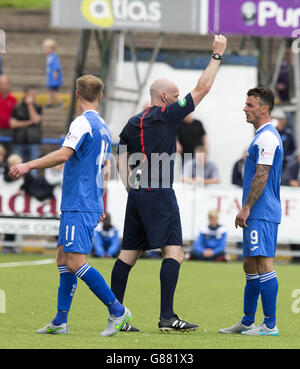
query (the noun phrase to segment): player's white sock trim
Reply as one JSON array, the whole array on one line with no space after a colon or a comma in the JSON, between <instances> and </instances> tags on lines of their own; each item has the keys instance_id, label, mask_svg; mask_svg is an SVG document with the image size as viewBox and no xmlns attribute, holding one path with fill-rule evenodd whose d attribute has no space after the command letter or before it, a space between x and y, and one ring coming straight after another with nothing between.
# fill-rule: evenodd
<instances>
[{"instance_id":1,"label":"player's white sock trim","mask_svg":"<svg viewBox=\"0 0 300 369\"><path fill-rule=\"evenodd\" d=\"M269 280L277 277L277 275L275 271L270 271L272 272L268 272L260 275L260 282L263 283Z\"/></svg>"},{"instance_id":2,"label":"player's white sock trim","mask_svg":"<svg viewBox=\"0 0 300 369\"><path fill-rule=\"evenodd\" d=\"M254 274L246 273L246 280L252 280L260 278L259 274L257 273Z\"/></svg>"},{"instance_id":3,"label":"player's white sock trim","mask_svg":"<svg viewBox=\"0 0 300 369\"><path fill-rule=\"evenodd\" d=\"M88 270L91 266L87 263L86 263L83 265L76 271L75 276L80 277L78 278L82 278L82 277Z\"/></svg>"}]
</instances>

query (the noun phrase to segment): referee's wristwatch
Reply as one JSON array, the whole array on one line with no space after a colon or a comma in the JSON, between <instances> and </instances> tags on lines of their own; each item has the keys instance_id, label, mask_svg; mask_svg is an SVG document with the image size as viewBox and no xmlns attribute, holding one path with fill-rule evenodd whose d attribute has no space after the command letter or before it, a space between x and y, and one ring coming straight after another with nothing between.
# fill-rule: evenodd
<instances>
[{"instance_id":1,"label":"referee's wristwatch","mask_svg":"<svg viewBox=\"0 0 300 369\"><path fill-rule=\"evenodd\" d=\"M216 53L215 52L212 56L213 59L217 60L222 61L223 58L221 54Z\"/></svg>"}]
</instances>

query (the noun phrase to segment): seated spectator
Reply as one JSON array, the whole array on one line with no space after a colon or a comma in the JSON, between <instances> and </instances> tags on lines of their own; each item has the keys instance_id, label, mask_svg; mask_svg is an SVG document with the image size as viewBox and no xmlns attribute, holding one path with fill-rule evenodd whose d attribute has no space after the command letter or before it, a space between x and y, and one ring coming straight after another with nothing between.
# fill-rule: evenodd
<instances>
[{"instance_id":1,"label":"seated spectator","mask_svg":"<svg viewBox=\"0 0 300 369\"><path fill-rule=\"evenodd\" d=\"M237 185L241 187L243 186L244 166L247 155L247 150L246 148L243 152L242 158L241 158L235 162L232 173L232 184Z\"/></svg>"},{"instance_id":2,"label":"seated spectator","mask_svg":"<svg viewBox=\"0 0 300 369\"><path fill-rule=\"evenodd\" d=\"M9 171L11 167L17 164L21 164L22 163L22 159L20 156L16 154L13 154L8 157L4 167L4 171L3 176L5 182L10 182L14 181L10 178L9 174ZM23 182L23 178L21 178L17 181L21 180L22 184Z\"/></svg>"},{"instance_id":3,"label":"seated spectator","mask_svg":"<svg viewBox=\"0 0 300 369\"><path fill-rule=\"evenodd\" d=\"M120 239L118 234L118 230L111 224L111 219L110 215L106 212L104 221L96 227L94 235L93 250L92 254L95 256L105 258L109 258L117 256L120 248Z\"/></svg>"},{"instance_id":4,"label":"seated spectator","mask_svg":"<svg viewBox=\"0 0 300 369\"><path fill-rule=\"evenodd\" d=\"M298 153L298 154L294 159L289 161L284 169L282 173L282 185L294 187L300 187L300 153Z\"/></svg>"},{"instance_id":5,"label":"seated spectator","mask_svg":"<svg viewBox=\"0 0 300 369\"><path fill-rule=\"evenodd\" d=\"M283 170L284 170L287 163L289 161L295 158L296 154L296 142L295 140L293 131L291 129L287 128L287 124L286 117L284 113L281 109L277 108L275 108L271 115L273 124L276 128L280 135L282 140L284 153L283 164Z\"/></svg>"},{"instance_id":6,"label":"seated spectator","mask_svg":"<svg viewBox=\"0 0 300 369\"><path fill-rule=\"evenodd\" d=\"M50 185L43 176L33 176L32 174L28 173L24 176L24 183L21 188L21 189L29 195L34 197L40 201L43 201L47 199L51 199L54 195L53 194L54 186Z\"/></svg>"},{"instance_id":7,"label":"seated spectator","mask_svg":"<svg viewBox=\"0 0 300 369\"><path fill-rule=\"evenodd\" d=\"M209 223L206 227L201 230L198 238L194 242L190 257L191 260L220 261L227 261L225 251L227 244L227 233L224 227L218 224L218 210L210 210L208 214L208 219Z\"/></svg>"},{"instance_id":8,"label":"seated spectator","mask_svg":"<svg viewBox=\"0 0 300 369\"><path fill-rule=\"evenodd\" d=\"M4 146L0 144L0 176L2 176L3 175L6 163L5 160L6 154L6 150Z\"/></svg>"},{"instance_id":9,"label":"seated spectator","mask_svg":"<svg viewBox=\"0 0 300 369\"><path fill-rule=\"evenodd\" d=\"M53 186L48 184L44 177L34 177L29 173L22 177L16 181L20 181L20 186L19 191L23 191L29 195L34 197L40 201L47 199L53 198ZM7 163L4 170L4 182L17 182L10 178L9 173L9 169L14 165L22 163L22 158L16 154L11 154L7 159Z\"/></svg>"},{"instance_id":10,"label":"seated spectator","mask_svg":"<svg viewBox=\"0 0 300 369\"><path fill-rule=\"evenodd\" d=\"M194 158L194 153L197 146L204 146L207 152L208 150L208 140L207 135L202 122L194 118L192 114L190 114L184 118L178 130L177 135L177 150L183 157L185 153L186 154L191 154Z\"/></svg>"},{"instance_id":11,"label":"seated spectator","mask_svg":"<svg viewBox=\"0 0 300 369\"><path fill-rule=\"evenodd\" d=\"M202 184L206 185L211 184L215 184L219 183L219 176L218 169L215 163L211 162L212 161L207 160L207 150L202 146L198 146L195 150L195 157L184 164L182 180L183 182L195 184Z\"/></svg>"},{"instance_id":12,"label":"seated spectator","mask_svg":"<svg viewBox=\"0 0 300 369\"><path fill-rule=\"evenodd\" d=\"M62 185L63 177L64 164L61 164L51 168L46 168L44 174L46 180L50 185L55 186L60 186Z\"/></svg>"},{"instance_id":13,"label":"seated spectator","mask_svg":"<svg viewBox=\"0 0 300 369\"><path fill-rule=\"evenodd\" d=\"M18 104L14 107L10 121L10 126L13 130L14 152L22 157L23 161L30 161L39 158L40 154L40 143L42 136L41 124L42 114L42 107L36 103L36 89L32 86L26 86L24 90L24 98L20 104ZM33 175L37 175L38 171L33 171Z\"/></svg>"},{"instance_id":14,"label":"seated spectator","mask_svg":"<svg viewBox=\"0 0 300 369\"><path fill-rule=\"evenodd\" d=\"M13 109L17 102L16 98L11 94L11 84L9 78L5 73L0 76L0 136L11 136L10 124L10 120ZM11 152L11 143L5 143L4 145L9 155Z\"/></svg>"}]
</instances>

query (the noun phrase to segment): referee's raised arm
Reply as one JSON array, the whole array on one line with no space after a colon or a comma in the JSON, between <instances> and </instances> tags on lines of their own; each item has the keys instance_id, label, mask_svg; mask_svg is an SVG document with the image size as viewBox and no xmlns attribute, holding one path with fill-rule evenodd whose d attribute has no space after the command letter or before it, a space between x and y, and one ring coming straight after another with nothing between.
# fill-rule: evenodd
<instances>
[{"instance_id":1,"label":"referee's raised arm","mask_svg":"<svg viewBox=\"0 0 300 369\"><path fill-rule=\"evenodd\" d=\"M194 102L194 105L197 106L210 90L212 86L214 81L221 62L223 54L226 48L227 40L225 36L221 35L215 35L214 39L213 48L213 52L212 57L207 67L200 77L196 86L191 92L192 97Z\"/></svg>"}]
</instances>

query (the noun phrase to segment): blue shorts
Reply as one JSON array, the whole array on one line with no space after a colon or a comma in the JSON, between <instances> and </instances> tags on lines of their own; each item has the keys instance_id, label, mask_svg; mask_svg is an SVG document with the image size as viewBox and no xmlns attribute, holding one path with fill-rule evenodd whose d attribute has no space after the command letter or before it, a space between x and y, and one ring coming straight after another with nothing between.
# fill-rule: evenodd
<instances>
[{"instance_id":1,"label":"blue shorts","mask_svg":"<svg viewBox=\"0 0 300 369\"><path fill-rule=\"evenodd\" d=\"M262 220L252 219L248 219L246 223L247 223L248 227L243 229L243 256L246 257L262 256L269 257L275 257L277 243L278 225L279 224Z\"/></svg>"},{"instance_id":2,"label":"blue shorts","mask_svg":"<svg viewBox=\"0 0 300 369\"><path fill-rule=\"evenodd\" d=\"M48 86L48 89L52 91L58 91L59 90L61 86L59 85L55 86Z\"/></svg>"},{"instance_id":3,"label":"blue shorts","mask_svg":"<svg viewBox=\"0 0 300 369\"><path fill-rule=\"evenodd\" d=\"M57 247L63 245L63 252L72 252L89 255L92 249L94 233L95 228L99 222L102 213L79 212L77 211L62 211L60 218L60 223L58 241Z\"/></svg>"},{"instance_id":4,"label":"blue shorts","mask_svg":"<svg viewBox=\"0 0 300 369\"><path fill-rule=\"evenodd\" d=\"M131 189L128 195L123 236L122 249L127 250L147 250L159 248L170 245L175 245L182 246L182 234L179 210L175 194L173 189L145 189L137 190Z\"/></svg>"}]
</instances>

